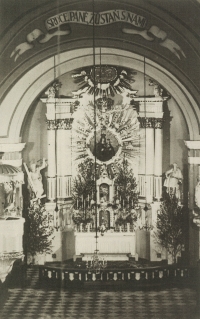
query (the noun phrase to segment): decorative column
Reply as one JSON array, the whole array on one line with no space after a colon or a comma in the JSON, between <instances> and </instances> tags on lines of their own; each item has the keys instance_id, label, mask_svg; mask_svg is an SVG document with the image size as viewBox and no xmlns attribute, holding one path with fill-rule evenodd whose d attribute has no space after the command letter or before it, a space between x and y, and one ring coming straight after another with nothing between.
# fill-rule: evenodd
<instances>
[{"instance_id":1,"label":"decorative column","mask_svg":"<svg viewBox=\"0 0 200 319\"><path fill-rule=\"evenodd\" d=\"M74 100L72 99L55 98L55 96L50 96L46 99L42 98L41 101L46 104L47 108L47 114L46 112L47 119L48 141L48 199L53 202L57 198L61 199L71 198L71 176L72 172L71 155L71 131L73 120L72 116L72 112Z\"/></svg>"},{"instance_id":2,"label":"decorative column","mask_svg":"<svg viewBox=\"0 0 200 319\"><path fill-rule=\"evenodd\" d=\"M47 145L48 163L48 194L47 196L50 201L52 201L55 199L56 179L56 158L55 153L56 137L55 133L56 127L56 100L54 97L50 97L47 99L42 99L42 101L44 100L46 101L47 111L46 115L47 119L47 139L48 147Z\"/></svg>"},{"instance_id":3,"label":"decorative column","mask_svg":"<svg viewBox=\"0 0 200 319\"><path fill-rule=\"evenodd\" d=\"M139 117L140 125L140 126L143 130L144 146L143 151L144 149L144 155L142 154L145 158L143 161L143 165L144 165L143 169L143 173L139 179L141 180L143 186L141 190L145 193L142 193L148 202L152 202L153 196L153 184L154 164L154 122L153 118L143 117Z\"/></svg>"},{"instance_id":4,"label":"decorative column","mask_svg":"<svg viewBox=\"0 0 200 319\"><path fill-rule=\"evenodd\" d=\"M197 195L199 199L200 193L198 190L198 184L200 176L200 141L185 141L185 145L187 146L188 150L188 179L189 183L188 196L188 205L190 214L189 225L189 242L190 264L196 266L197 259L200 259L200 244L199 246L200 238L200 206L197 200Z\"/></svg>"},{"instance_id":5,"label":"decorative column","mask_svg":"<svg viewBox=\"0 0 200 319\"><path fill-rule=\"evenodd\" d=\"M139 115L138 119L140 123L141 135L142 135L141 140L140 158L139 177L140 196L146 198L147 202L151 203L155 197L158 201L161 197L162 191L162 165L163 143L163 135L162 131L163 117L163 101L166 99L160 96L156 96L154 97L142 97L134 98L134 102L135 101L139 102Z\"/></svg>"},{"instance_id":6,"label":"decorative column","mask_svg":"<svg viewBox=\"0 0 200 319\"><path fill-rule=\"evenodd\" d=\"M154 198L159 202L162 196L162 176L163 168L162 170L163 154L163 118L161 117L159 118L155 118L154 126L155 130L155 147L154 166Z\"/></svg>"},{"instance_id":7,"label":"decorative column","mask_svg":"<svg viewBox=\"0 0 200 319\"><path fill-rule=\"evenodd\" d=\"M67 114L65 114L65 118L58 119L56 120L57 124L57 145L56 149L57 161L57 198L62 198L62 199L71 197L71 183L72 167L71 148L71 137L72 139L71 133L73 118L71 118L71 113Z\"/></svg>"}]
</instances>

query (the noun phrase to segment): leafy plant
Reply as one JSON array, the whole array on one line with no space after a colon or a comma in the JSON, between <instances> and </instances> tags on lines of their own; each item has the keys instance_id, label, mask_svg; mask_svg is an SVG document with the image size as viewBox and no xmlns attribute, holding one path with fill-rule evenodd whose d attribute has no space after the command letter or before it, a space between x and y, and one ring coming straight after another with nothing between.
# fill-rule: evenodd
<instances>
[{"instance_id":1,"label":"leafy plant","mask_svg":"<svg viewBox=\"0 0 200 319\"><path fill-rule=\"evenodd\" d=\"M91 193L95 194L95 181L94 174L95 174L93 161L91 159L87 158L82 162L78 165L78 174L75 178L73 182L72 193L73 202L74 206L81 200L83 204L87 199L89 195L91 199Z\"/></svg>"},{"instance_id":2,"label":"leafy plant","mask_svg":"<svg viewBox=\"0 0 200 319\"><path fill-rule=\"evenodd\" d=\"M88 223L93 223L93 219L92 217L93 213L92 209L87 209L84 211L80 209L78 210L74 210L73 212L72 219L75 225L80 225L81 223L85 225Z\"/></svg>"},{"instance_id":3,"label":"leafy plant","mask_svg":"<svg viewBox=\"0 0 200 319\"><path fill-rule=\"evenodd\" d=\"M182 247L185 243L186 230L185 223L185 214L186 212L184 207L179 205L179 200L175 196L171 196L167 195L160 207L160 212L158 213L156 227L157 229L155 235L156 241L161 245L172 255L173 263L176 263L177 254L181 251Z\"/></svg>"},{"instance_id":4,"label":"leafy plant","mask_svg":"<svg viewBox=\"0 0 200 319\"><path fill-rule=\"evenodd\" d=\"M126 224L126 219L121 216L120 216L116 219L115 224L121 226Z\"/></svg>"},{"instance_id":5,"label":"leafy plant","mask_svg":"<svg viewBox=\"0 0 200 319\"><path fill-rule=\"evenodd\" d=\"M51 253L52 249L53 231L54 231L52 227L49 227L48 220L48 216L44 205L36 202L29 207L28 216L28 227L27 246L27 250L31 255L33 257L38 253Z\"/></svg>"},{"instance_id":6,"label":"leafy plant","mask_svg":"<svg viewBox=\"0 0 200 319\"><path fill-rule=\"evenodd\" d=\"M138 195L136 178L134 176L132 169L129 169L128 165L128 161L124 158L122 162L122 165L119 165L114 184L116 188L116 191L117 195L115 196L115 200L120 199L125 205L130 204L132 208L133 207L137 206L138 202Z\"/></svg>"}]
</instances>

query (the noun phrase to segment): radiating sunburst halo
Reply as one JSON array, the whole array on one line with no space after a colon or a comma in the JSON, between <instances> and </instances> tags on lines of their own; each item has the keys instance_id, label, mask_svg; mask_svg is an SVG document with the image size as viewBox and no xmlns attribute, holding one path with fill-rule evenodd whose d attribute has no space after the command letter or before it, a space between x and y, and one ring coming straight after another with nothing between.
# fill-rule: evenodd
<instances>
[{"instance_id":1,"label":"radiating sunburst halo","mask_svg":"<svg viewBox=\"0 0 200 319\"><path fill-rule=\"evenodd\" d=\"M111 167L118 166L124 157L127 159L131 167L138 167L139 161L139 155L140 147L143 141L143 138L140 133L139 128L139 122L137 117L138 115L131 105L127 104L126 105L118 103L113 105L111 109L109 108L100 109L96 105L94 110L94 96L85 94L87 95L82 97L82 102L74 114L74 120L72 128L72 149L74 172L76 172L76 167L79 162L89 157L94 161L96 155L96 162L100 165L113 166ZM98 151L95 155L95 150L97 150L97 146L103 136L106 142L110 143L112 150L112 154L108 157L103 159L98 155Z\"/></svg>"}]
</instances>

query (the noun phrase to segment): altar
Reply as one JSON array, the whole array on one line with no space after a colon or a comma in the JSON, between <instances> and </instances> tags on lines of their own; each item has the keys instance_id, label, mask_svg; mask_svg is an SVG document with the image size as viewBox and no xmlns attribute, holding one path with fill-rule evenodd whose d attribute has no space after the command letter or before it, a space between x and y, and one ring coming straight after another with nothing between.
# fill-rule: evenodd
<instances>
[{"instance_id":1,"label":"altar","mask_svg":"<svg viewBox=\"0 0 200 319\"><path fill-rule=\"evenodd\" d=\"M103 236L99 233L96 235L98 236L97 241L97 248L100 255L106 260L127 260L131 257L135 257L135 246L136 248L135 232L114 232L106 231ZM74 248L73 256L74 260L81 258L86 261L90 259L96 249L96 240L94 232L75 232L73 238L70 235L66 237L66 241L70 236L71 247L73 246ZM71 244L73 239L74 245ZM69 254L69 251L65 252Z\"/></svg>"},{"instance_id":2,"label":"altar","mask_svg":"<svg viewBox=\"0 0 200 319\"><path fill-rule=\"evenodd\" d=\"M160 200L162 196L162 190L163 106L164 99L161 95L148 97L135 97L136 90L130 95L128 91L124 89L121 101L117 102L106 95L102 97L98 95L95 101L85 92L82 96L76 95L72 98L59 98L49 95L47 99L42 99L42 102L46 102L47 110L48 168L48 183L47 197L49 201L46 205L46 209L54 216L55 229L62 232L62 260L81 258L86 261L90 259L96 250L105 260L127 260L131 256L158 260L156 255L155 257L150 256L149 231L156 218ZM137 234L144 230L148 233L141 243ZM138 109L131 102L138 104ZM151 246L154 251L153 238ZM58 258L55 251L54 257ZM96 241L96 232L98 236Z\"/></svg>"}]
</instances>

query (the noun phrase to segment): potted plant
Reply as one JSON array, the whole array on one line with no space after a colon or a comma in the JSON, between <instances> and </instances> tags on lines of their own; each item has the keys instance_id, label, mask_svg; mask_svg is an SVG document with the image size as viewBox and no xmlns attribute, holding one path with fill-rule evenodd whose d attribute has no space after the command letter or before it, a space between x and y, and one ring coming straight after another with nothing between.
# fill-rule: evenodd
<instances>
[{"instance_id":1,"label":"potted plant","mask_svg":"<svg viewBox=\"0 0 200 319\"><path fill-rule=\"evenodd\" d=\"M28 226L27 239L27 251L31 256L33 265L35 262L35 257L38 255L50 253L52 252L52 246L53 234L54 230L53 227L50 227L48 221L48 216L44 205L40 203L36 202L32 203L28 210L28 218L27 222Z\"/></svg>"},{"instance_id":2,"label":"potted plant","mask_svg":"<svg viewBox=\"0 0 200 319\"><path fill-rule=\"evenodd\" d=\"M160 210L157 216L156 230L155 235L156 242L166 249L168 253L172 256L172 261L175 265L177 256L181 251L185 243L186 234L186 230L185 221L186 211L184 207L179 204L179 200L174 196L166 195L166 196L160 207Z\"/></svg>"}]
</instances>

